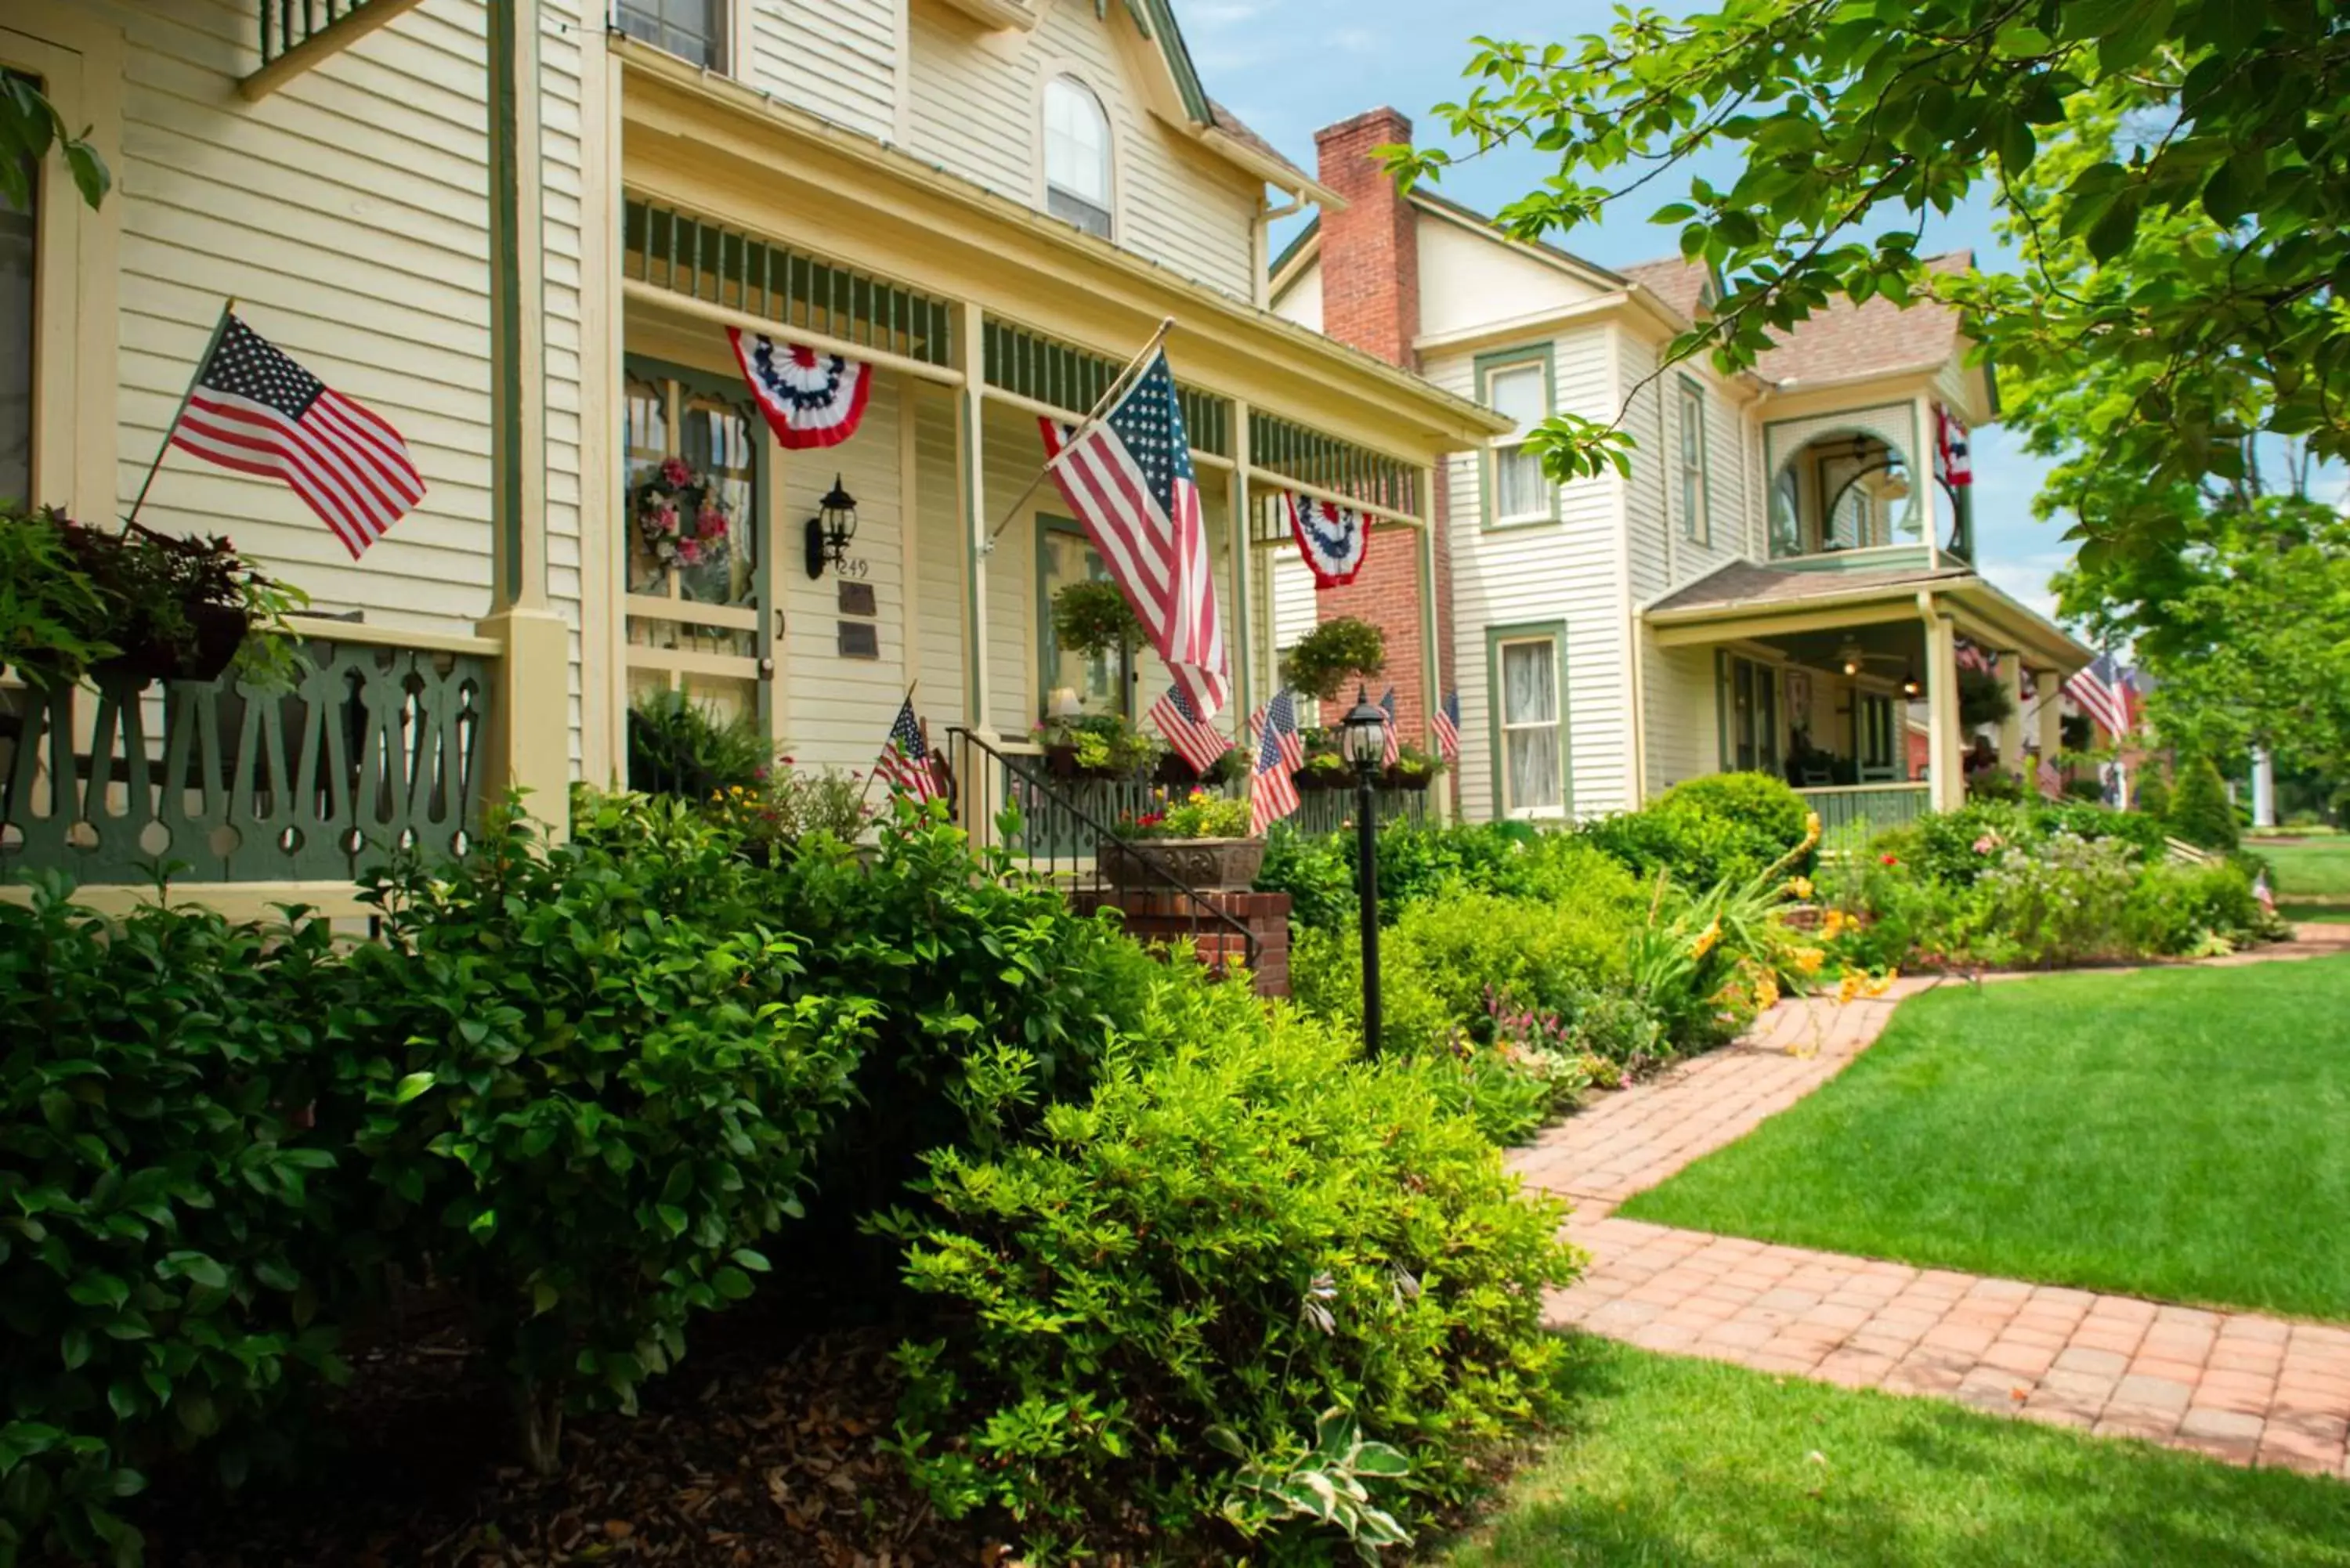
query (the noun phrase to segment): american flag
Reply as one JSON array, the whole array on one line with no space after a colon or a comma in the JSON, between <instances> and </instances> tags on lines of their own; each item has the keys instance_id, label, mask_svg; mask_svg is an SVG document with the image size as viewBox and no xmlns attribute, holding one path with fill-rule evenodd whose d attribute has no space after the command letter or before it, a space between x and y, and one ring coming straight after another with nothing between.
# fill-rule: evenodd
<instances>
[{"instance_id":1,"label":"american flag","mask_svg":"<svg viewBox=\"0 0 2350 1568\"><path fill-rule=\"evenodd\" d=\"M911 794L918 802L926 802L942 795L935 763L908 696L890 728L876 764L876 772L894 789Z\"/></svg>"},{"instance_id":2,"label":"american flag","mask_svg":"<svg viewBox=\"0 0 2350 1568\"><path fill-rule=\"evenodd\" d=\"M1997 674L1996 659L1990 654L1966 639L1958 639L1955 647L1955 661L1960 668L1977 670L1988 674Z\"/></svg>"},{"instance_id":3,"label":"american flag","mask_svg":"<svg viewBox=\"0 0 2350 1568\"><path fill-rule=\"evenodd\" d=\"M2063 781L2060 772L2053 760L2043 755L2037 761L2036 778L2039 790L2045 798L2057 799L2063 795Z\"/></svg>"},{"instance_id":4,"label":"american flag","mask_svg":"<svg viewBox=\"0 0 2350 1568\"><path fill-rule=\"evenodd\" d=\"M1200 719L1180 685L1170 687L1150 708L1148 717L1196 773L1204 776L1230 747L1222 733Z\"/></svg>"},{"instance_id":5,"label":"american flag","mask_svg":"<svg viewBox=\"0 0 2350 1568\"><path fill-rule=\"evenodd\" d=\"M2109 653L2100 654L2090 666L2064 681L2063 690L2083 712L2118 739L2131 730L2131 703L2127 690L2128 675Z\"/></svg>"},{"instance_id":6,"label":"american flag","mask_svg":"<svg viewBox=\"0 0 2350 1568\"><path fill-rule=\"evenodd\" d=\"M1391 685L1380 700L1379 706L1386 717L1383 728L1383 766L1395 767L1400 760L1401 737L1397 719L1396 692Z\"/></svg>"},{"instance_id":7,"label":"american flag","mask_svg":"<svg viewBox=\"0 0 2350 1568\"><path fill-rule=\"evenodd\" d=\"M1461 750L1460 724L1461 713L1458 693L1457 690L1447 692L1434 717L1434 726L1441 757L1448 763L1458 763Z\"/></svg>"},{"instance_id":8,"label":"american flag","mask_svg":"<svg viewBox=\"0 0 2350 1568\"><path fill-rule=\"evenodd\" d=\"M1228 702L1227 659L1221 629L1201 500L1171 371L1161 350L1100 421L1080 432L1050 420L1040 421L1056 483L1149 633L1151 643L1202 721L1212 721Z\"/></svg>"},{"instance_id":9,"label":"american flag","mask_svg":"<svg viewBox=\"0 0 2350 1568\"><path fill-rule=\"evenodd\" d=\"M1966 426L1941 406L1935 407L1937 455L1942 476L1953 487L1971 485L1971 470Z\"/></svg>"},{"instance_id":10,"label":"american flag","mask_svg":"<svg viewBox=\"0 0 2350 1568\"><path fill-rule=\"evenodd\" d=\"M1284 690L1261 707L1251 723L1252 744L1260 740L1266 724L1273 727L1284 765L1293 773L1303 766L1305 758L1304 744L1295 716L1295 701L1293 693Z\"/></svg>"},{"instance_id":11,"label":"american flag","mask_svg":"<svg viewBox=\"0 0 2350 1568\"><path fill-rule=\"evenodd\" d=\"M282 480L317 513L355 559L421 500L426 488L400 435L377 414L335 391L229 312L169 436L170 443L227 468Z\"/></svg>"},{"instance_id":12,"label":"american flag","mask_svg":"<svg viewBox=\"0 0 2350 1568\"><path fill-rule=\"evenodd\" d=\"M1262 727L1256 751L1252 794L1252 835L1262 836L1272 823L1282 819L1297 811L1300 802L1276 710ZM1274 700L1276 705L1287 700L1286 692Z\"/></svg>"}]
</instances>

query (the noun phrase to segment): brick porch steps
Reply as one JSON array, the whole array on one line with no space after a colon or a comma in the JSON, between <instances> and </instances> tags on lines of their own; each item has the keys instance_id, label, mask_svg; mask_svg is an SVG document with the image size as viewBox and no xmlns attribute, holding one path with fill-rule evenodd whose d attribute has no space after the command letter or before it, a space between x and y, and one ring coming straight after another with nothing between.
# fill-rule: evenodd
<instances>
[{"instance_id":1,"label":"brick porch steps","mask_svg":"<svg viewBox=\"0 0 2350 1568\"><path fill-rule=\"evenodd\" d=\"M2350 1480L2350 1329L1937 1270L1659 1226L1615 1217L1615 1205L1745 1133L1833 1076L1877 1037L1899 1000L1939 982L1904 979L1885 999L1851 1002L1783 1001L1735 1045L1682 1064L1653 1082L1601 1098L1511 1157L1529 1183L1572 1199L1577 1208L1566 1232L1595 1259L1588 1274L1548 1301L1550 1321L1642 1346L1890 1393L1944 1397L1987 1410L2199 1451L2232 1463L2282 1466ZM2291 942L2211 962L2229 964L2350 953L2350 927L2308 925Z\"/></svg>"}]
</instances>

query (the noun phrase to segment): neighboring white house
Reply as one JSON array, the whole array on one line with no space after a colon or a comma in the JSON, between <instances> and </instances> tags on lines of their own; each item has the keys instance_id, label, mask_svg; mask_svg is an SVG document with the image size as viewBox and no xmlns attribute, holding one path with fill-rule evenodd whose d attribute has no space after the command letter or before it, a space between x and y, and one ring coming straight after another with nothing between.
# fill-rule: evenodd
<instances>
[{"instance_id":1,"label":"neighboring white house","mask_svg":"<svg viewBox=\"0 0 2350 1568\"><path fill-rule=\"evenodd\" d=\"M1702 358L1659 369L1668 343L1706 308L1713 286L1704 271L1676 259L1615 270L1506 236L1486 219L1427 191L1399 197L1378 172L1333 162L1327 139L1320 174L1350 205L1303 232L1274 265L1274 307L1297 322L1367 347L1408 343L1403 360L1439 386L1513 417L1520 432L1554 411L1621 422L1638 441L1630 472L1552 486L1516 431L1447 463L1443 532L1452 627L1446 671L1462 706L1461 808L1469 816L1588 816L1632 807L1678 781L1731 768L1777 772L1814 794L1828 821L1902 819L1962 789L1957 670L1961 641L1989 652L2012 692L2025 670L2069 675L2091 653L1972 568L1970 488L1947 472L1938 441L1997 419L1996 387L1943 307L1836 303L1767 352L1753 372L1725 378ZM1999 739L2002 764L2022 767L2027 718L2053 758L2058 705L2017 703ZM1913 778L1904 737L1910 699L1927 703L1936 783ZM1274 589L1286 626L1312 586L1284 574ZM1374 140L1406 141L1409 123L1389 112ZM1365 240L1407 231L1409 251ZM1970 265L1960 254L1931 264L1948 270Z\"/></svg>"}]
</instances>

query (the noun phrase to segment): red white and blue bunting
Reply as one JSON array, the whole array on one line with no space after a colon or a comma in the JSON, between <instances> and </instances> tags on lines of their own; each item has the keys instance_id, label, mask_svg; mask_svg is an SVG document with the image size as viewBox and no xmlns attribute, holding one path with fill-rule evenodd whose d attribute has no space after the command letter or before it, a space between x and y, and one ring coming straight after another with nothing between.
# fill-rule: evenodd
<instances>
[{"instance_id":1,"label":"red white and blue bunting","mask_svg":"<svg viewBox=\"0 0 2350 1568\"><path fill-rule=\"evenodd\" d=\"M1284 498L1293 535L1318 587L1326 588L1351 584L1367 558L1370 529L1366 516L1358 510L1294 493L1286 493Z\"/></svg>"},{"instance_id":2,"label":"red white and blue bunting","mask_svg":"<svg viewBox=\"0 0 2350 1568\"><path fill-rule=\"evenodd\" d=\"M729 328L729 337L748 387L781 446L790 451L836 446L856 433L872 390L872 370L868 364L807 347Z\"/></svg>"}]
</instances>

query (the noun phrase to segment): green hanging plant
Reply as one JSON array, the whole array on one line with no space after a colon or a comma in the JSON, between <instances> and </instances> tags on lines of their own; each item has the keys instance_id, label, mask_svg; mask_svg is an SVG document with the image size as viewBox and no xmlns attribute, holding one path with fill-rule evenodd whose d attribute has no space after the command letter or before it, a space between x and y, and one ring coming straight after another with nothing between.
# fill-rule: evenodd
<instances>
[{"instance_id":1,"label":"green hanging plant","mask_svg":"<svg viewBox=\"0 0 2350 1568\"><path fill-rule=\"evenodd\" d=\"M1144 625L1117 585L1105 579L1071 584L1055 592L1052 603L1052 625L1058 649L1087 658L1114 654L1127 662L1144 637Z\"/></svg>"},{"instance_id":2,"label":"green hanging plant","mask_svg":"<svg viewBox=\"0 0 2350 1568\"><path fill-rule=\"evenodd\" d=\"M1324 622L1298 641L1281 660L1280 672L1285 687L1325 701L1336 700L1349 681L1367 681L1384 672L1387 653L1384 630L1373 623L1352 617L1339 617Z\"/></svg>"},{"instance_id":3,"label":"green hanging plant","mask_svg":"<svg viewBox=\"0 0 2350 1568\"><path fill-rule=\"evenodd\" d=\"M2003 723L2014 711L2013 700L1997 673L1974 668L1963 668L1959 670L1957 685L1960 722L1970 730L1983 725Z\"/></svg>"}]
</instances>

